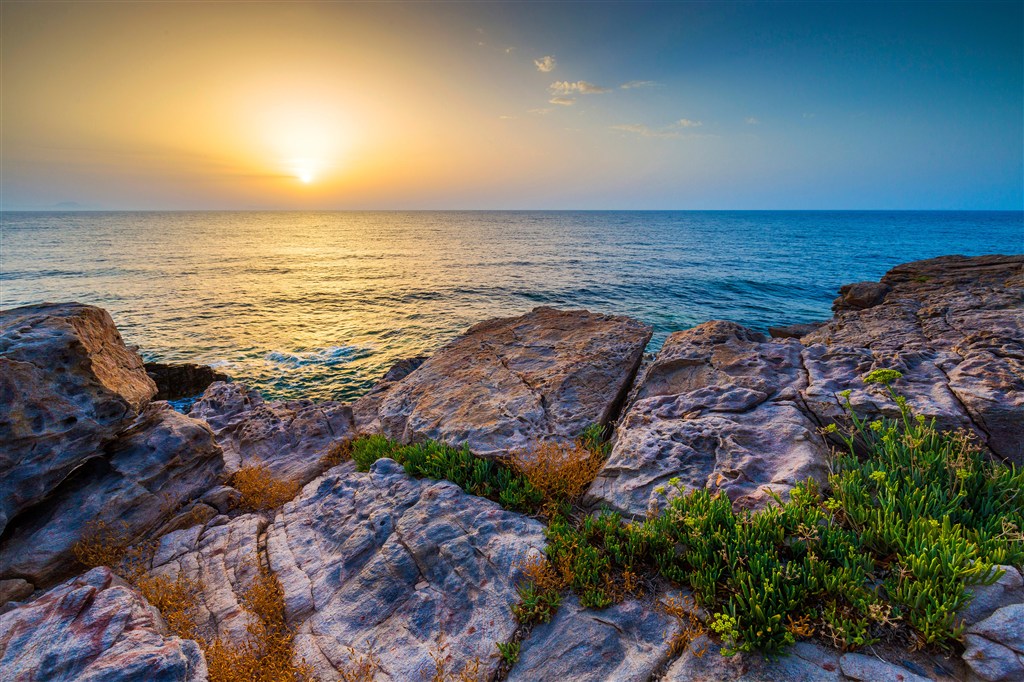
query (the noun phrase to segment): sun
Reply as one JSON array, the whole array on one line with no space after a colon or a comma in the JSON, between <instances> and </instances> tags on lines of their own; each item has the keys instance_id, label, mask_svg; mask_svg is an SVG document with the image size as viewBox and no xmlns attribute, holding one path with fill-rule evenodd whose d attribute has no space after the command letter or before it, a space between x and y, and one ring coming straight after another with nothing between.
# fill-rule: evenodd
<instances>
[{"instance_id":1,"label":"sun","mask_svg":"<svg viewBox=\"0 0 1024 682\"><path fill-rule=\"evenodd\" d=\"M313 181L314 177L311 171L300 171L297 176L297 177L302 183L307 184L311 183Z\"/></svg>"}]
</instances>

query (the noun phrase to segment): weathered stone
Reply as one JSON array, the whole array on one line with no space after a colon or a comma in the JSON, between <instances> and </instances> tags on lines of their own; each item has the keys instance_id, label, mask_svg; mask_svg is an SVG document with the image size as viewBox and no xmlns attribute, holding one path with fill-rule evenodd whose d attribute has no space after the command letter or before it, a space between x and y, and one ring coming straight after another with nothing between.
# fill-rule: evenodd
<instances>
[{"instance_id":1,"label":"weathered stone","mask_svg":"<svg viewBox=\"0 0 1024 682\"><path fill-rule=\"evenodd\" d=\"M652 600L629 600L600 611L582 608L574 595L564 599L552 622L536 626L522 643L520 658L507 677L508 682L529 682L546 679L600 682L606 680L646 682L657 667L667 659L672 636L679 628L678 623Z\"/></svg>"},{"instance_id":2,"label":"weathered stone","mask_svg":"<svg viewBox=\"0 0 1024 682\"><path fill-rule=\"evenodd\" d=\"M768 333L773 338L792 338L799 339L804 336L813 332L823 325L823 322L813 322L809 323L795 324L783 326L772 326L768 327Z\"/></svg>"},{"instance_id":3,"label":"weathered stone","mask_svg":"<svg viewBox=\"0 0 1024 682\"><path fill-rule=\"evenodd\" d=\"M394 388L398 383L426 361L427 356L419 356L400 360L393 365L378 383L373 386L367 393L353 402L352 407L356 432L363 434L379 433L381 429L379 414L380 403Z\"/></svg>"},{"instance_id":4,"label":"weathered stone","mask_svg":"<svg viewBox=\"0 0 1024 682\"><path fill-rule=\"evenodd\" d=\"M1024 603L1016 603L999 608L992 615L968 628L968 633L980 636L1007 647L1020 654L1024 654Z\"/></svg>"},{"instance_id":5,"label":"weathered stone","mask_svg":"<svg viewBox=\"0 0 1024 682\"><path fill-rule=\"evenodd\" d=\"M265 402L258 392L241 384L216 382L207 389L202 398L193 405L189 416L207 421L213 430L218 444L224 449L225 469L230 475L243 466L265 465L273 476L286 480L297 480L304 485L324 470L322 459L333 442L352 437L354 427L351 407L333 402L316 403L306 400Z\"/></svg>"},{"instance_id":6,"label":"weathered stone","mask_svg":"<svg viewBox=\"0 0 1024 682\"><path fill-rule=\"evenodd\" d=\"M881 303L891 290L889 285L879 282L860 282L844 285L840 289L840 295L833 303L833 311L838 312L849 310L861 310L873 307Z\"/></svg>"},{"instance_id":7,"label":"weathered stone","mask_svg":"<svg viewBox=\"0 0 1024 682\"><path fill-rule=\"evenodd\" d=\"M817 427L803 411L799 392L807 383L800 362L800 345L793 341L769 341L764 336L730 322L715 321L671 335L643 377L630 407L618 428L611 456L587 494L586 502L639 517L666 500L658 491L672 479L679 479L684 489L724 490L739 507L759 507L769 499L766 489L785 496L796 483L811 477L823 480L827 472L827 448L816 432Z\"/></svg>"},{"instance_id":8,"label":"weathered stone","mask_svg":"<svg viewBox=\"0 0 1024 682\"><path fill-rule=\"evenodd\" d=\"M739 653L723 657L720 645L711 641L705 634L695 640L668 669L662 680L668 682L809 682L840 681L844 679L839 671L839 653L808 642L800 642L787 650L787 655L772 661L757 653ZM888 678L879 678L877 682L889 682Z\"/></svg>"},{"instance_id":9,"label":"weathered stone","mask_svg":"<svg viewBox=\"0 0 1024 682\"><path fill-rule=\"evenodd\" d=\"M23 307L0 312L0 444L0 535L17 515L40 501L87 460L102 456L102 450L156 393L156 387L143 369L141 358L124 344L109 314L99 308L74 303Z\"/></svg>"},{"instance_id":10,"label":"weathered stone","mask_svg":"<svg viewBox=\"0 0 1024 682\"><path fill-rule=\"evenodd\" d=\"M25 599L33 593L34 587L31 583L19 578L0 580L0 605L13 601L20 601Z\"/></svg>"},{"instance_id":11,"label":"weathered stone","mask_svg":"<svg viewBox=\"0 0 1024 682\"><path fill-rule=\"evenodd\" d=\"M206 663L196 642L169 636L160 615L136 592L118 579L107 568L98 568L52 589L33 601L0 614L0 666L4 679L17 680L131 682L138 680L200 682L207 679Z\"/></svg>"},{"instance_id":12,"label":"weathered stone","mask_svg":"<svg viewBox=\"0 0 1024 682\"><path fill-rule=\"evenodd\" d=\"M456 670L479 656L482 670L495 670L494 642L509 640L516 627L510 608L517 598L518 563L541 551L544 540L540 523L504 510L489 501L466 494L451 483L409 479L397 462L379 459L368 474L348 473L338 467L306 486L300 497L284 506L267 532L267 555L283 587L288 622L298 628L296 651L322 675L329 676L348 659L350 645L363 652L372 649L382 662L382 679L407 680L429 678L435 667L429 654L443 641L451 658L447 669Z\"/></svg>"},{"instance_id":13,"label":"weathered stone","mask_svg":"<svg viewBox=\"0 0 1024 682\"><path fill-rule=\"evenodd\" d=\"M216 381L226 381L230 378L225 374L214 370L211 366L190 363L170 364L151 362L144 364L145 371L154 382L157 387L156 400L175 400L201 395L209 385Z\"/></svg>"},{"instance_id":14,"label":"weathered stone","mask_svg":"<svg viewBox=\"0 0 1024 682\"><path fill-rule=\"evenodd\" d=\"M972 625L988 617L998 609L1016 603L1024 603L1024 580L1019 572L1014 566L997 566L992 570L1003 570L1002 575L991 585L972 585L967 589L972 595L971 602L957 615L968 625Z\"/></svg>"},{"instance_id":15,"label":"weathered stone","mask_svg":"<svg viewBox=\"0 0 1024 682\"><path fill-rule=\"evenodd\" d=\"M965 648L963 659L975 675L988 682L1005 682L1018 681L1024 679L1024 657L1007 647L980 636L966 633L964 640Z\"/></svg>"},{"instance_id":16,"label":"weathered stone","mask_svg":"<svg viewBox=\"0 0 1024 682\"><path fill-rule=\"evenodd\" d=\"M77 567L71 550L75 544L95 531L97 522L104 523L110 531L129 543L156 529L174 515L182 504L194 499L218 482L223 466L221 452L206 424L177 413L165 402L151 403L123 432L105 446L101 457L93 457L55 488L45 500L9 525L0 540L0 577L23 577L38 586L48 586L70 574Z\"/></svg>"},{"instance_id":17,"label":"weathered stone","mask_svg":"<svg viewBox=\"0 0 1024 682\"><path fill-rule=\"evenodd\" d=\"M1024 256L986 256L971 258L950 256L896 266L881 281L892 289L879 304L867 309L844 311L801 341L809 347L804 356L812 376L807 398L811 409L829 408L829 398L837 389L854 388L854 406L877 401L858 393L861 386L853 373L886 366L901 370L906 376L894 386L920 415L937 417L942 427L969 426L995 454L1020 464L1024 461ZM876 403L881 412L890 412L892 408Z\"/></svg>"},{"instance_id":18,"label":"weathered stone","mask_svg":"<svg viewBox=\"0 0 1024 682\"><path fill-rule=\"evenodd\" d=\"M843 674L849 678L863 682L878 682L882 681L903 682L930 682L931 678L919 675L893 663L884 661L876 657L858 653L846 653L840 657L839 663Z\"/></svg>"},{"instance_id":19,"label":"weathered stone","mask_svg":"<svg viewBox=\"0 0 1024 682\"><path fill-rule=\"evenodd\" d=\"M466 444L481 456L496 456L529 446L540 439L574 439L587 425L608 423L616 414L628 390L652 331L649 327L628 318L539 307L522 317L497 319L479 324L441 349L387 393L379 406L379 418L384 435L406 442L431 438L455 445Z\"/></svg>"},{"instance_id":20,"label":"weathered stone","mask_svg":"<svg viewBox=\"0 0 1024 682\"><path fill-rule=\"evenodd\" d=\"M218 486L210 490L202 497L201 501L205 504L209 505L214 508L221 514L226 514L238 507L241 500L241 493L236 489L232 487L224 485L225 486Z\"/></svg>"}]
</instances>

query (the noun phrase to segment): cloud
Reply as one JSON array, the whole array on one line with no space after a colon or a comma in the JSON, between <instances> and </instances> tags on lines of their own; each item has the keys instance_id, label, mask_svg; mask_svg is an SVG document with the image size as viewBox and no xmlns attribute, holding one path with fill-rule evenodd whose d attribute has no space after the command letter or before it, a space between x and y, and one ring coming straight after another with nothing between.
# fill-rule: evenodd
<instances>
[{"instance_id":1,"label":"cloud","mask_svg":"<svg viewBox=\"0 0 1024 682\"><path fill-rule=\"evenodd\" d=\"M659 84L655 81L643 80L635 80L624 83L619 86L622 89L631 89L651 87L657 86Z\"/></svg>"},{"instance_id":2,"label":"cloud","mask_svg":"<svg viewBox=\"0 0 1024 682\"><path fill-rule=\"evenodd\" d=\"M749 125L759 125L760 123L759 119L755 117L750 117L746 118L745 123Z\"/></svg>"},{"instance_id":3,"label":"cloud","mask_svg":"<svg viewBox=\"0 0 1024 682\"><path fill-rule=\"evenodd\" d=\"M554 104L564 106L572 106L575 102L575 98L563 97L552 97L549 101L550 104Z\"/></svg>"},{"instance_id":4,"label":"cloud","mask_svg":"<svg viewBox=\"0 0 1024 682\"><path fill-rule=\"evenodd\" d=\"M610 92L609 88L602 87L586 81L571 82L567 81L556 81L549 86L549 90L554 94L566 95L573 94L600 94Z\"/></svg>"},{"instance_id":5,"label":"cloud","mask_svg":"<svg viewBox=\"0 0 1024 682\"><path fill-rule=\"evenodd\" d=\"M539 115L545 115L550 113L555 109L551 108L534 108L527 111L527 113Z\"/></svg>"},{"instance_id":6,"label":"cloud","mask_svg":"<svg viewBox=\"0 0 1024 682\"><path fill-rule=\"evenodd\" d=\"M513 46L509 47L505 47L505 53L507 54L511 54L517 49Z\"/></svg>"},{"instance_id":7,"label":"cloud","mask_svg":"<svg viewBox=\"0 0 1024 682\"><path fill-rule=\"evenodd\" d=\"M512 120L517 118L516 116L506 115L500 115L499 118L501 120Z\"/></svg>"},{"instance_id":8,"label":"cloud","mask_svg":"<svg viewBox=\"0 0 1024 682\"><path fill-rule=\"evenodd\" d=\"M703 125L701 121L683 118L676 122L676 126L684 128L692 128L699 127Z\"/></svg>"},{"instance_id":9,"label":"cloud","mask_svg":"<svg viewBox=\"0 0 1024 682\"><path fill-rule=\"evenodd\" d=\"M533 61L539 71L546 73L553 71L556 66L556 59L552 56L549 55Z\"/></svg>"},{"instance_id":10,"label":"cloud","mask_svg":"<svg viewBox=\"0 0 1024 682\"><path fill-rule=\"evenodd\" d=\"M634 134L644 137L653 138L677 138L681 135L676 131L664 129L660 130L652 129L645 125L641 124L621 124L612 126L611 129Z\"/></svg>"}]
</instances>

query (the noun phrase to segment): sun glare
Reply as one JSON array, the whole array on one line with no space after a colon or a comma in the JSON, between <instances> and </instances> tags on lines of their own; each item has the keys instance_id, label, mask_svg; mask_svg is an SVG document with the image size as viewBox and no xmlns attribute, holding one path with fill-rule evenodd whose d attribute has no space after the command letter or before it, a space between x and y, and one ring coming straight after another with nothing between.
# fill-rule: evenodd
<instances>
[{"instance_id":1,"label":"sun glare","mask_svg":"<svg viewBox=\"0 0 1024 682\"><path fill-rule=\"evenodd\" d=\"M305 184L308 184L312 182L314 178L312 173L308 171L302 171L297 176L300 181Z\"/></svg>"}]
</instances>

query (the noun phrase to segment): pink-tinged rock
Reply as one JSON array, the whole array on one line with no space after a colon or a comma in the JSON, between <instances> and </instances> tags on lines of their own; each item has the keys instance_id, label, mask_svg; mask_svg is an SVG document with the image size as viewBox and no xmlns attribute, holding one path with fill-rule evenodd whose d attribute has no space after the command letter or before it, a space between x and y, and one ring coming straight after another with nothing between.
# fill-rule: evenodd
<instances>
[{"instance_id":1,"label":"pink-tinged rock","mask_svg":"<svg viewBox=\"0 0 1024 682\"><path fill-rule=\"evenodd\" d=\"M206 663L196 642L171 636L157 611L139 594L105 568L98 568L53 588L35 600L0 614L0 674L6 681L35 680L51 682L134 682L140 680L159 682L204 682L207 678Z\"/></svg>"},{"instance_id":2,"label":"pink-tinged rock","mask_svg":"<svg viewBox=\"0 0 1024 682\"><path fill-rule=\"evenodd\" d=\"M143 368L141 356L126 347L109 314L100 308L73 303L23 307L0 312L0 444L0 533L22 511L40 501L77 468L92 458L102 456L102 448L127 424L156 393L156 387Z\"/></svg>"},{"instance_id":3,"label":"pink-tinged rock","mask_svg":"<svg viewBox=\"0 0 1024 682\"><path fill-rule=\"evenodd\" d=\"M333 443L350 438L354 430L352 411L348 405L332 402L315 403L307 400L265 402L259 392L237 383L215 382L207 388L201 399L193 405L189 416L208 422L218 443L223 448L227 474L233 473L243 466L264 465L274 477L306 483L323 471L322 458Z\"/></svg>"},{"instance_id":4,"label":"pink-tinged rock","mask_svg":"<svg viewBox=\"0 0 1024 682\"><path fill-rule=\"evenodd\" d=\"M684 490L703 489L726 492L737 507L760 508L770 499L769 491L785 496L796 483L812 478L823 480L827 473L827 447L803 408L800 392L806 385L806 375L800 363L800 345L792 340L772 340L731 322L714 321L671 335L643 376L617 432L610 458L589 490L585 501L595 507L607 507L637 518L666 502L662 489L674 492L669 480L677 479Z\"/></svg>"},{"instance_id":5,"label":"pink-tinged rock","mask_svg":"<svg viewBox=\"0 0 1024 682\"><path fill-rule=\"evenodd\" d=\"M650 327L629 318L539 307L524 316L491 320L477 325L441 349L389 391L379 404L379 419L384 435L405 442L435 439L454 445L468 444L471 450L482 456L498 456L545 439L573 439L590 424L605 424L615 416L627 393L652 332Z\"/></svg>"}]
</instances>

